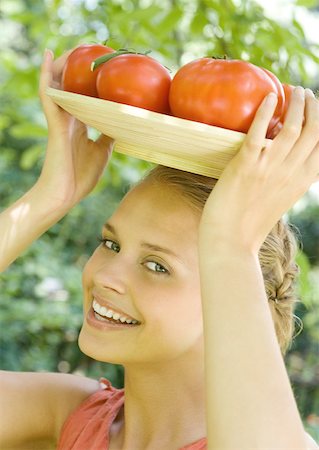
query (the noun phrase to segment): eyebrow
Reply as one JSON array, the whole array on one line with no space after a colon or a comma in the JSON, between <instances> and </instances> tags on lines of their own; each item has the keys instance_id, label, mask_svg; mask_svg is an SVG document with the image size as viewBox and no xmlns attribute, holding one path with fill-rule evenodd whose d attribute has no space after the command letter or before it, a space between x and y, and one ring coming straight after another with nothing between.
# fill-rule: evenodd
<instances>
[{"instance_id":1,"label":"eyebrow","mask_svg":"<svg viewBox=\"0 0 319 450\"><path fill-rule=\"evenodd\" d=\"M171 250L167 248L162 247L158 245L145 242L141 242L141 246L150 250L162 252L170 255L182 262L179 256L176 254ZM116 236L117 236L116 230L115 230L114 226L107 222L102 227L111 232Z\"/></svg>"}]
</instances>

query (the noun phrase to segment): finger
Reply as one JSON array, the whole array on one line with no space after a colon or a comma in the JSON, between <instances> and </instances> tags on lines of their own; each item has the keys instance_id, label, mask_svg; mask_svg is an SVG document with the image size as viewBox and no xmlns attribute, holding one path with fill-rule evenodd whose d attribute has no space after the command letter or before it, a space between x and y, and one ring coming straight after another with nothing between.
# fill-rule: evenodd
<instances>
[{"instance_id":1,"label":"finger","mask_svg":"<svg viewBox=\"0 0 319 450\"><path fill-rule=\"evenodd\" d=\"M275 152L277 160L283 161L287 156L290 152L292 148L299 138L301 133L304 118L305 108L305 93L304 89L300 85L293 90L288 110L286 116L285 121L281 130L273 141L276 143L274 152Z\"/></svg>"},{"instance_id":2,"label":"finger","mask_svg":"<svg viewBox=\"0 0 319 450\"><path fill-rule=\"evenodd\" d=\"M53 51L46 49L44 55L43 61L41 66L39 86L39 94L43 108L45 114L48 120L49 115L57 111L58 108L56 104L48 97L46 93L46 89L51 86L52 82L52 77L53 55Z\"/></svg>"},{"instance_id":3,"label":"finger","mask_svg":"<svg viewBox=\"0 0 319 450\"><path fill-rule=\"evenodd\" d=\"M44 53L43 59L40 72L39 91L40 95L44 94L47 87L51 85L52 79L52 72L51 68L52 66L53 54L51 50L46 49Z\"/></svg>"},{"instance_id":4,"label":"finger","mask_svg":"<svg viewBox=\"0 0 319 450\"><path fill-rule=\"evenodd\" d=\"M265 97L263 101L259 107L252 123L249 129L240 152L244 155L246 155L253 160L257 160L260 154L261 150L265 147L266 143L265 139L271 117L272 119L278 100L278 96L274 93L270 93Z\"/></svg>"},{"instance_id":5,"label":"finger","mask_svg":"<svg viewBox=\"0 0 319 450\"><path fill-rule=\"evenodd\" d=\"M112 150L114 143L114 139L113 139L110 137L103 134L101 134L97 140L94 142L102 149L109 148Z\"/></svg>"},{"instance_id":6,"label":"finger","mask_svg":"<svg viewBox=\"0 0 319 450\"><path fill-rule=\"evenodd\" d=\"M305 109L305 122L300 137L292 150L286 159L291 163L293 167L301 167L308 158L313 152L316 146L318 146L319 140L319 102L310 89L306 89L305 94L306 94ZM315 170L316 166L313 167ZM313 161L314 165L315 161Z\"/></svg>"},{"instance_id":7,"label":"finger","mask_svg":"<svg viewBox=\"0 0 319 450\"><path fill-rule=\"evenodd\" d=\"M52 69L52 74L53 80L59 87L61 80L61 78L64 66L69 56L74 50L74 48L66 52L55 60Z\"/></svg>"},{"instance_id":8,"label":"finger","mask_svg":"<svg viewBox=\"0 0 319 450\"><path fill-rule=\"evenodd\" d=\"M103 134L102 133L96 141L95 140L94 151L94 158L98 163L100 167L104 167L105 165L109 160L112 154L114 145L114 140L111 138Z\"/></svg>"},{"instance_id":9,"label":"finger","mask_svg":"<svg viewBox=\"0 0 319 450\"><path fill-rule=\"evenodd\" d=\"M304 114L305 100L305 89L301 86L297 86L292 93L283 128L288 128L298 126L299 130L302 126Z\"/></svg>"},{"instance_id":10,"label":"finger","mask_svg":"<svg viewBox=\"0 0 319 450\"><path fill-rule=\"evenodd\" d=\"M88 131L87 127L84 123L77 119L73 117L72 118L72 131L74 135L76 138L85 139L87 140L88 138Z\"/></svg>"},{"instance_id":11,"label":"finger","mask_svg":"<svg viewBox=\"0 0 319 450\"><path fill-rule=\"evenodd\" d=\"M315 177L315 181L319 180L319 142L314 148L311 153L309 157L307 159L305 163L305 169L306 173L310 178Z\"/></svg>"}]
</instances>

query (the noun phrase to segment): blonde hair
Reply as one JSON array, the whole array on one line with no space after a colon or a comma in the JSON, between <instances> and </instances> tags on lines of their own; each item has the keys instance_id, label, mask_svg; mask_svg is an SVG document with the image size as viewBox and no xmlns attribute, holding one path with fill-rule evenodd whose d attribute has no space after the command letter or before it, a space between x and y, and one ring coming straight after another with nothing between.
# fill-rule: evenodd
<instances>
[{"instance_id":1,"label":"blonde hair","mask_svg":"<svg viewBox=\"0 0 319 450\"><path fill-rule=\"evenodd\" d=\"M296 284L299 273L299 267L294 261L299 248L299 241L294 233L298 231L294 226L280 219L268 235L259 252L259 259L264 279L265 289L274 323L277 338L283 357L291 346L293 338L297 336L302 330L302 322L294 313L295 306L299 300L296 293ZM159 165L151 169L137 184L149 181L155 183L172 187L177 190L192 209L201 213L208 197L218 180L204 176ZM300 327L300 331L294 337L295 325L295 320Z\"/></svg>"}]
</instances>

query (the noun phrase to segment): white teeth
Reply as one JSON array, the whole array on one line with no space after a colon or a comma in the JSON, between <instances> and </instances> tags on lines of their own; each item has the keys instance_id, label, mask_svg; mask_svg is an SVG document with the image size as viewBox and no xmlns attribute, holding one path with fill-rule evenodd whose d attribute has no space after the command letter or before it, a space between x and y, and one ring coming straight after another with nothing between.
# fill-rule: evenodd
<instances>
[{"instance_id":1,"label":"white teeth","mask_svg":"<svg viewBox=\"0 0 319 450\"><path fill-rule=\"evenodd\" d=\"M100 310L100 315L105 316L107 312L107 308L105 307L101 307Z\"/></svg>"},{"instance_id":2,"label":"white teeth","mask_svg":"<svg viewBox=\"0 0 319 450\"><path fill-rule=\"evenodd\" d=\"M101 306L98 304L96 304L95 307L96 312L100 313L101 309Z\"/></svg>"},{"instance_id":3,"label":"white teeth","mask_svg":"<svg viewBox=\"0 0 319 450\"><path fill-rule=\"evenodd\" d=\"M128 318L124 316L121 316L120 313L119 313L100 305L99 304L95 299L93 299L92 306L93 306L93 310L99 314L100 315L109 318L113 318L113 319L118 321L118 320L122 323L126 322L127 323L137 324L138 322L137 320Z\"/></svg>"}]
</instances>

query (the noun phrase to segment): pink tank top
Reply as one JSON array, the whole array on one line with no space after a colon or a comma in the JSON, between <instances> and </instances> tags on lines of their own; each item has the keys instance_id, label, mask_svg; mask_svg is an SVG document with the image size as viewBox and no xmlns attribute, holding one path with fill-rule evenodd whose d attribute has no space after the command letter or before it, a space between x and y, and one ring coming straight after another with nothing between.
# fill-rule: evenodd
<instances>
[{"instance_id":1,"label":"pink tank top","mask_svg":"<svg viewBox=\"0 0 319 450\"><path fill-rule=\"evenodd\" d=\"M57 448L57 450L107 450L109 445L109 431L112 424L124 402L124 389L118 389L112 386L110 382L103 377L100 381L102 389L96 392L87 398L67 419L62 428ZM206 437L187 445L178 450L207 450Z\"/></svg>"}]
</instances>

